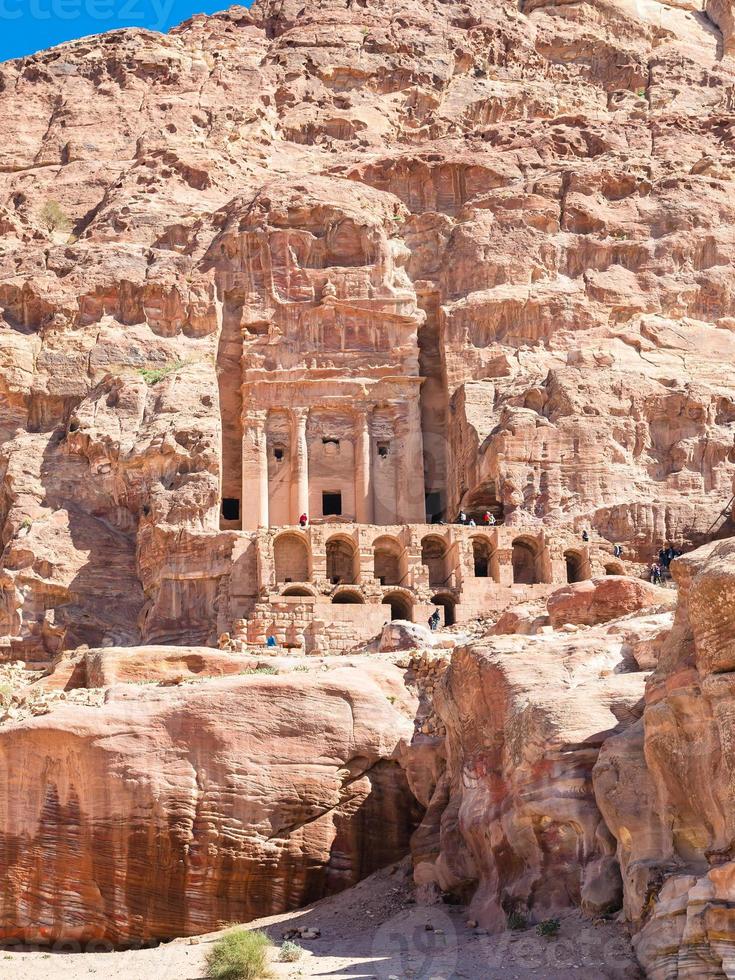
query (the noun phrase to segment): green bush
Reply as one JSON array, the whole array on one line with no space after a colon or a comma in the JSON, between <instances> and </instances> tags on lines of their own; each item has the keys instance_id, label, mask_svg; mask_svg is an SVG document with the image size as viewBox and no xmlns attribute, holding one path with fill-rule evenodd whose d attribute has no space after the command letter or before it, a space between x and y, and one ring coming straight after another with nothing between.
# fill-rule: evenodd
<instances>
[{"instance_id":1,"label":"green bush","mask_svg":"<svg viewBox=\"0 0 735 980\"><path fill-rule=\"evenodd\" d=\"M553 938L559 933L560 927L560 919L552 918L543 921L537 925L536 930L537 934L542 937Z\"/></svg>"},{"instance_id":2,"label":"green bush","mask_svg":"<svg viewBox=\"0 0 735 980\"><path fill-rule=\"evenodd\" d=\"M523 914L517 911L512 911L508 917L508 927L512 930L524 930L527 926L527 919Z\"/></svg>"},{"instance_id":3,"label":"green bush","mask_svg":"<svg viewBox=\"0 0 735 980\"><path fill-rule=\"evenodd\" d=\"M303 949L297 944L287 940L280 946L279 959L280 961L289 963L298 961L303 954Z\"/></svg>"},{"instance_id":4,"label":"green bush","mask_svg":"<svg viewBox=\"0 0 735 980\"><path fill-rule=\"evenodd\" d=\"M154 369L150 368L143 368L138 370L146 383L150 386L154 385L158 383L169 375L179 370L185 366L185 362L178 360L163 367Z\"/></svg>"},{"instance_id":5,"label":"green bush","mask_svg":"<svg viewBox=\"0 0 735 980\"><path fill-rule=\"evenodd\" d=\"M244 928L236 928L225 933L215 944L207 956L206 963L207 970L206 975L211 980L260 980L268 975L267 962L267 952L271 942L263 931L250 931Z\"/></svg>"},{"instance_id":6,"label":"green bush","mask_svg":"<svg viewBox=\"0 0 735 980\"><path fill-rule=\"evenodd\" d=\"M39 217L42 225L48 232L63 231L68 231L71 226L71 222L57 202L53 200L48 200L41 210Z\"/></svg>"}]
</instances>

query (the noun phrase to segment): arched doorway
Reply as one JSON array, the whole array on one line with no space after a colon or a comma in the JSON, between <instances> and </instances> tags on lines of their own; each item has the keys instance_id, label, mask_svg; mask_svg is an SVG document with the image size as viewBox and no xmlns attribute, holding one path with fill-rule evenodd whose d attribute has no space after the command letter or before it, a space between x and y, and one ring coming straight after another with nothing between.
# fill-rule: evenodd
<instances>
[{"instance_id":1,"label":"arched doorway","mask_svg":"<svg viewBox=\"0 0 735 980\"><path fill-rule=\"evenodd\" d=\"M412 606L407 596L401 593L388 593L383 598L383 602L389 604L391 609L391 621L399 620L411 621L412 617Z\"/></svg>"},{"instance_id":2,"label":"arched doorway","mask_svg":"<svg viewBox=\"0 0 735 980\"><path fill-rule=\"evenodd\" d=\"M308 546L304 536L292 533L279 535L274 542L274 559L276 579L276 583L301 582L310 580L310 567Z\"/></svg>"},{"instance_id":3,"label":"arched doorway","mask_svg":"<svg viewBox=\"0 0 735 980\"><path fill-rule=\"evenodd\" d=\"M357 550L354 543L348 539L340 537L336 537L329 540L326 545L327 577L332 584L353 584L356 580L356 554Z\"/></svg>"},{"instance_id":4,"label":"arched doorway","mask_svg":"<svg viewBox=\"0 0 735 980\"><path fill-rule=\"evenodd\" d=\"M618 563L612 562L614 563L609 563L604 566L605 575L609 576L620 575L624 575L625 571L622 565Z\"/></svg>"},{"instance_id":5,"label":"arched doorway","mask_svg":"<svg viewBox=\"0 0 735 980\"><path fill-rule=\"evenodd\" d=\"M393 538L386 536L376 540L374 544L374 577L383 585L397 585L401 583L403 575L402 566L403 549L399 541Z\"/></svg>"},{"instance_id":6,"label":"arched doorway","mask_svg":"<svg viewBox=\"0 0 735 980\"><path fill-rule=\"evenodd\" d=\"M567 583L571 584L579 582L584 579L583 568L583 558L578 552L572 551L565 551L564 556L566 567L566 575Z\"/></svg>"},{"instance_id":7,"label":"arched doorway","mask_svg":"<svg viewBox=\"0 0 735 980\"><path fill-rule=\"evenodd\" d=\"M442 609L444 613L443 620L445 626L454 626L456 621L455 610L455 601L452 596L439 594L432 597L431 602Z\"/></svg>"},{"instance_id":8,"label":"arched doorway","mask_svg":"<svg viewBox=\"0 0 735 980\"><path fill-rule=\"evenodd\" d=\"M313 593L307 589L298 587L286 588L281 594L285 597L289 597L314 598Z\"/></svg>"},{"instance_id":9,"label":"arched doorway","mask_svg":"<svg viewBox=\"0 0 735 980\"><path fill-rule=\"evenodd\" d=\"M422 564L428 568L430 586L440 586L445 584L448 576L446 559L447 551L445 541L440 537L432 535L425 537L422 541Z\"/></svg>"},{"instance_id":10,"label":"arched doorway","mask_svg":"<svg viewBox=\"0 0 735 980\"><path fill-rule=\"evenodd\" d=\"M483 538L477 537L472 539L474 574L475 578L486 578L491 577L491 554L489 542Z\"/></svg>"},{"instance_id":11,"label":"arched doorway","mask_svg":"<svg viewBox=\"0 0 735 980\"><path fill-rule=\"evenodd\" d=\"M535 543L527 539L517 539L513 542L512 549L513 578L515 584L524 584L529 585L538 583L537 564L537 551Z\"/></svg>"},{"instance_id":12,"label":"arched doorway","mask_svg":"<svg viewBox=\"0 0 735 980\"><path fill-rule=\"evenodd\" d=\"M337 605L345 604L346 605L360 605L365 604L364 598L358 593L347 591L342 591L333 596L332 600L332 604Z\"/></svg>"},{"instance_id":13,"label":"arched doorway","mask_svg":"<svg viewBox=\"0 0 735 980\"><path fill-rule=\"evenodd\" d=\"M492 514L498 524L503 523L503 506L496 496L496 486L494 481L487 481L478 486L470 493L465 495L461 509L467 514L468 518L473 518L480 526L484 515L487 511Z\"/></svg>"}]
</instances>

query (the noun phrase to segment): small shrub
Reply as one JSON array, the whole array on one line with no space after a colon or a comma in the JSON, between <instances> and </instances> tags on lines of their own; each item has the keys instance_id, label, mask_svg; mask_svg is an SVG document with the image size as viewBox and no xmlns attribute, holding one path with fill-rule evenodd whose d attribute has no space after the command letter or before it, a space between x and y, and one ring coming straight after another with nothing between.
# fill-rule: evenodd
<instances>
[{"instance_id":1,"label":"small shrub","mask_svg":"<svg viewBox=\"0 0 735 980\"><path fill-rule=\"evenodd\" d=\"M71 226L71 222L57 202L53 200L48 200L41 210L39 217L42 225L48 232L52 233L56 231L68 231Z\"/></svg>"},{"instance_id":2,"label":"small shrub","mask_svg":"<svg viewBox=\"0 0 735 980\"><path fill-rule=\"evenodd\" d=\"M32 526L32 522L31 518L26 516L23 519L20 525L22 529L30 530Z\"/></svg>"},{"instance_id":3,"label":"small shrub","mask_svg":"<svg viewBox=\"0 0 735 980\"><path fill-rule=\"evenodd\" d=\"M252 668L249 668L240 672L239 676L262 675L278 675L278 669L274 667L265 665Z\"/></svg>"},{"instance_id":4,"label":"small shrub","mask_svg":"<svg viewBox=\"0 0 735 980\"><path fill-rule=\"evenodd\" d=\"M542 937L551 938L555 937L559 933L560 927L560 919L552 918L543 921L537 925L536 930L537 934Z\"/></svg>"},{"instance_id":5,"label":"small shrub","mask_svg":"<svg viewBox=\"0 0 735 980\"><path fill-rule=\"evenodd\" d=\"M243 928L237 928L225 933L214 945L206 958L206 976L212 980L258 980L268 975L267 966L267 952L271 942L266 934L260 931L249 931Z\"/></svg>"},{"instance_id":6,"label":"small shrub","mask_svg":"<svg viewBox=\"0 0 735 980\"><path fill-rule=\"evenodd\" d=\"M139 373L143 378L146 383L150 386L157 384L162 380L171 374L179 370L185 366L185 362L178 360L163 367L154 369L145 368L139 369Z\"/></svg>"},{"instance_id":7,"label":"small shrub","mask_svg":"<svg viewBox=\"0 0 735 980\"><path fill-rule=\"evenodd\" d=\"M303 949L297 944L287 940L280 946L279 959L280 961L289 963L298 961L303 954Z\"/></svg>"},{"instance_id":8,"label":"small shrub","mask_svg":"<svg viewBox=\"0 0 735 980\"><path fill-rule=\"evenodd\" d=\"M524 930L527 926L527 919L521 912L513 911L508 917L508 927L512 930Z\"/></svg>"},{"instance_id":9,"label":"small shrub","mask_svg":"<svg viewBox=\"0 0 735 980\"><path fill-rule=\"evenodd\" d=\"M641 98L645 98L646 94L646 89L642 87L637 90L637 96Z\"/></svg>"}]
</instances>

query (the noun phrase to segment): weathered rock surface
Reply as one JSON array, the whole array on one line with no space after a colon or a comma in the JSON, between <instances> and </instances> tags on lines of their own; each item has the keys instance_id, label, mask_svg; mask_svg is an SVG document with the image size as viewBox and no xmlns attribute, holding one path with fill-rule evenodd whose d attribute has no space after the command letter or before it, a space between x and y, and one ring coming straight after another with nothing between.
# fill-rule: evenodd
<instances>
[{"instance_id":1,"label":"weathered rock surface","mask_svg":"<svg viewBox=\"0 0 735 980\"><path fill-rule=\"evenodd\" d=\"M615 842L596 803L591 772L605 741L634 723L641 714L645 675L629 655L625 633L610 626L569 635L507 636L456 651L443 682L436 691L436 706L447 731L447 767L418 836L417 879L421 884L472 894L472 910L486 927L499 930L513 912L535 922L576 905L596 914L621 907L622 883L615 855Z\"/></svg>"},{"instance_id":2,"label":"weathered rock surface","mask_svg":"<svg viewBox=\"0 0 735 980\"><path fill-rule=\"evenodd\" d=\"M658 980L670 977L726 978L735 970L735 863L731 847L735 834L731 757L735 726L733 711L733 622L735 541L730 540L703 548L673 564L681 598L672 635L662 648L658 665L648 680L643 716L637 723L604 744L594 771L595 794L606 822L617 839L617 850L623 877L626 914L636 927L635 946L648 975Z\"/></svg>"},{"instance_id":3,"label":"weathered rock surface","mask_svg":"<svg viewBox=\"0 0 735 980\"><path fill-rule=\"evenodd\" d=\"M669 590L652 585L640 579L618 576L608 576L604 578L571 584L553 593L547 600L547 609L551 623L555 628L566 624L590 626L611 621L625 615L651 607L672 608L676 605L676 594Z\"/></svg>"},{"instance_id":4,"label":"weathered rock surface","mask_svg":"<svg viewBox=\"0 0 735 980\"><path fill-rule=\"evenodd\" d=\"M47 715L0 728L0 940L104 939L116 944L206 932L222 924L297 907L354 883L372 871L404 855L420 814L399 761L412 734L416 701L405 689L402 670L385 663L362 661L359 666L300 672L289 666L278 677L249 673L169 687L119 684L108 689L103 706L58 705ZM191 650L188 657L201 658L212 652ZM152 662L166 656L152 649Z\"/></svg>"},{"instance_id":5,"label":"weathered rock surface","mask_svg":"<svg viewBox=\"0 0 735 980\"><path fill-rule=\"evenodd\" d=\"M3 694L0 739L0 938L106 938L116 943L204 931L227 921L290 908L348 884L407 850L419 803L428 809L413 843L417 880L427 889L460 891L492 929L515 911L536 919L576 905L594 913L624 905L643 965L655 979L734 975L733 542L678 560L675 573L682 598L673 629L666 613L630 614L662 601L656 589L616 577L567 589L548 608L553 624L591 626L576 633L489 637L425 673L417 696L406 693L404 670L380 662L299 670L215 650L253 580L254 553L221 518L221 501L242 488L243 408L243 351L247 346L247 383L279 391L297 368L310 391L341 373L336 354L315 341L344 314L342 350L366 375L352 379L359 399L371 371L388 385L419 384L425 485L447 514L489 508L510 526L573 527L624 547L624 562L648 562L666 539L687 547L733 527L722 511L733 493L735 424L735 20L730 0L549 5L531 0L257 0L252 8L193 18L166 36L121 30L0 66L0 659L57 663L53 675ZM493 633L543 630L542 613L520 608L500 618ZM412 339L399 378L377 354L392 350L396 323Z\"/></svg>"}]
</instances>

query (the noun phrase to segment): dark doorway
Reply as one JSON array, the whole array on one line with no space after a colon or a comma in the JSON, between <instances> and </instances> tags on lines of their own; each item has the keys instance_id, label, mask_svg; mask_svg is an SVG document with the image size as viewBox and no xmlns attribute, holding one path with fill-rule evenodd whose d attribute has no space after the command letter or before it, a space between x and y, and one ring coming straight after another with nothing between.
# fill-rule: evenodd
<instances>
[{"instance_id":1,"label":"dark doorway","mask_svg":"<svg viewBox=\"0 0 735 980\"><path fill-rule=\"evenodd\" d=\"M455 602L451 596L435 595L430 602L444 610L444 626L450 626L455 625L456 620L455 613Z\"/></svg>"},{"instance_id":2,"label":"dark doorway","mask_svg":"<svg viewBox=\"0 0 735 980\"><path fill-rule=\"evenodd\" d=\"M331 516L342 516L342 496L341 492L324 492L322 495L322 514L324 517Z\"/></svg>"},{"instance_id":3,"label":"dark doorway","mask_svg":"<svg viewBox=\"0 0 735 980\"><path fill-rule=\"evenodd\" d=\"M434 491L430 491L425 494L425 506L427 523L436 523L443 518L442 503L442 496L440 492Z\"/></svg>"},{"instance_id":4,"label":"dark doorway","mask_svg":"<svg viewBox=\"0 0 735 980\"><path fill-rule=\"evenodd\" d=\"M411 621L411 606L407 599L402 594L392 593L384 597L383 602L390 604L392 621L398 620Z\"/></svg>"},{"instance_id":5,"label":"dark doorway","mask_svg":"<svg viewBox=\"0 0 735 980\"><path fill-rule=\"evenodd\" d=\"M567 582L571 584L581 582L584 578L582 567L582 561L580 556L576 552L566 551L564 555L566 566Z\"/></svg>"},{"instance_id":6,"label":"dark doorway","mask_svg":"<svg viewBox=\"0 0 735 980\"><path fill-rule=\"evenodd\" d=\"M487 541L476 537L472 542L473 549L474 571L475 578L486 578L490 577L490 549Z\"/></svg>"},{"instance_id":7,"label":"dark doorway","mask_svg":"<svg viewBox=\"0 0 735 980\"><path fill-rule=\"evenodd\" d=\"M349 605L365 604L363 598L359 594L351 592L340 592L333 597L332 602L334 604L351 604Z\"/></svg>"},{"instance_id":8,"label":"dark doorway","mask_svg":"<svg viewBox=\"0 0 735 980\"><path fill-rule=\"evenodd\" d=\"M240 500L236 498L223 498L222 503L222 517L224 521L240 521Z\"/></svg>"}]
</instances>

